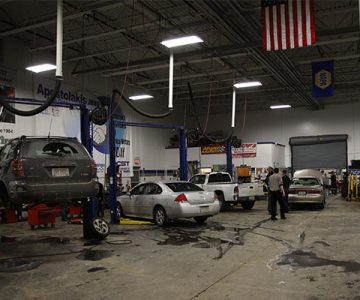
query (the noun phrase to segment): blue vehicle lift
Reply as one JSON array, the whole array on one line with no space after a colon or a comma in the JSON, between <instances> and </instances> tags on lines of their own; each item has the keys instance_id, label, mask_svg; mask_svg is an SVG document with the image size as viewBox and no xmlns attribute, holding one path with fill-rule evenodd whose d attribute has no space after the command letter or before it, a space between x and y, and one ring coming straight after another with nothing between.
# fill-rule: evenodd
<instances>
[{"instance_id":1,"label":"blue vehicle lift","mask_svg":"<svg viewBox=\"0 0 360 300\"><path fill-rule=\"evenodd\" d=\"M87 108L81 107L81 141L91 156L93 155L92 126L89 117L89 111ZM95 202L93 198L89 198L84 200L82 204L83 208L83 237L86 239L93 239L94 237L92 233L91 224L94 219L96 214L95 211Z\"/></svg>"},{"instance_id":2,"label":"blue vehicle lift","mask_svg":"<svg viewBox=\"0 0 360 300\"><path fill-rule=\"evenodd\" d=\"M183 126L174 125L170 125L151 123L125 122L127 121L117 121L117 124L124 126L144 127L153 128L170 129L174 129L178 130L179 139L180 171L180 180L188 181L187 150L187 140L186 131ZM110 117L109 133L110 139L109 138L110 154L109 179L110 183L109 190L109 202L111 217L111 223L115 224L119 224L118 216L116 210L116 175L115 138L115 131L114 116Z\"/></svg>"}]
</instances>

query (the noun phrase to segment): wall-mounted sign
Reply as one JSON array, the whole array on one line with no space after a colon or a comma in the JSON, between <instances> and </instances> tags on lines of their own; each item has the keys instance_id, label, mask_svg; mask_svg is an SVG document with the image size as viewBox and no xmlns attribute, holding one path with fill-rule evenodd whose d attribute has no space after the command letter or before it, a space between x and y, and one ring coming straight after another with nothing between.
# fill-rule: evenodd
<instances>
[{"instance_id":1,"label":"wall-mounted sign","mask_svg":"<svg viewBox=\"0 0 360 300\"><path fill-rule=\"evenodd\" d=\"M326 61L324 62L316 62L312 63L312 73L313 77L312 94L315 97L334 96L334 61Z\"/></svg>"},{"instance_id":2,"label":"wall-mounted sign","mask_svg":"<svg viewBox=\"0 0 360 300\"><path fill-rule=\"evenodd\" d=\"M213 145L209 145L203 146L201 148L201 153L202 155L213 154L222 154L226 153L226 145L224 144L211 144Z\"/></svg>"},{"instance_id":3,"label":"wall-mounted sign","mask_svg":"<svg viewBox=\"0 0 360 300\"><path fill-rule=\"evenodd\" d=\"M135 157L134 160L134 166L141 166L141 159L139 157Z\"/></svg>"},{"instance_id":4,"label":"wall-mounted sign","mask_svg":"<svg viewBox=\"0 0 360 300\"><path fill-rule=\"evenodd\" d=\"M16 71L1 67L0 68L0 82L1 84L10 85L15 85L14 79L16 78Z\"/></svg>"},{"instance_id":5,"label":"wall-mounted sign","mask_svg":"<svg viewBox=\"0 0 360 300\"><path fill-rule=\"evenodd\" d=\"M257 144L255 143L242 143L240 148L232 148L232 156L235 158L243 158L256 157L257 149Z\"/></svg>"},{"instance_id":6,"label":"wall-mounted sign","mask_svg":"<svg viewBox=\"0 0 360 300\"><path fill-rule=\"evenodd\" d=\"M0 122L11 123L15 123L15 116L13 113L9 112L2 106L0 108ZM7 97L11 98L15 97L15 88L0 84L0 96L3 97ZM1 69L0 72L1 74Z\"/></svg>"}]
</instances>

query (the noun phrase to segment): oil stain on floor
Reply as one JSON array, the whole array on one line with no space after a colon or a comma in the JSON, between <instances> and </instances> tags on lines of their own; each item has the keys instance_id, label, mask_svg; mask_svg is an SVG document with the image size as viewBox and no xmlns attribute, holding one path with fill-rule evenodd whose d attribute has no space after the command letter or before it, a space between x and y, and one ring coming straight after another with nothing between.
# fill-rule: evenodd
<instances>
[{"instance_id":1,"label":"oil stain on floor","mask_svg":"<svg viewBox=\"0 0 360 300\"><path fill-rule=\"evenodd\" d=\"M189 231L177 230L173 230L170 232L164 232L167 237L164 241L158 241L157 245L163 245L180 246L192 243L193 247L202 248L209 248L216 247L223 243L227 243L218 238L207 237L200 235L204 232L200 231Z\"/></svg>"},{"instance_id":2,"label":"oil stain on floor","mask_svg":"<svg viewBox=\"0 0 360 300\"><path fill-rule=\"evenodd\" d=\"M1 261L0 262L0 272L8 273L25 271L34 269L38 267L42 264L42 261L38 260L34 260L19 258L15 258L17 259L9 259Z\"/></svg>"},{"instance_id":3,"label":"oil stain on floor","mask_svg":"<svg viewBox=\"0 0 360 300\"><path fill-rule=\"evenodd\" d=\"M81 260L97 261L112 256L112 252L107 250L86 250L76 257Z\"/></svg>"},{"instance_id":4,"label":"oil stain on floor","mask_svg":"<svg viewBox=\"0 0 360 300\"><path fill-rule=\"evenodd\" d=\"M295 249L281 256L276 263L277 265L282 266L290 266L296 268L306 268L326 266L332 266L341 267L345 272L349 273L360 273L360 263L353 261L343 261L323 258L319 257L314 253L309 251L305 251L301 249Z\"/></svg>"}]
</instances>

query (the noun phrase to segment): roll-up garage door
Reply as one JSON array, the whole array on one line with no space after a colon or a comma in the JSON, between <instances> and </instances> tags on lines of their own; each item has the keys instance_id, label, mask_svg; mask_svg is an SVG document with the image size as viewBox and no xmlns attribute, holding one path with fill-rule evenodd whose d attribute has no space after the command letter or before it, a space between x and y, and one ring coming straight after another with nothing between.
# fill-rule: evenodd
<instances>
[{"instance_id":1,"label":"roll-up garage door","mask_svg":"<svg viewBox=\"0 0 360 300\"><path fill-rule=\"evenodd\" d=\"M296 137L291 137L289 143L291 147L291 152L292 168L296 170L303 169L342 169L347 168L348 161L347 156L347 143L348 135L326 135L318 136Z\"/></svg>"}]
</instances>

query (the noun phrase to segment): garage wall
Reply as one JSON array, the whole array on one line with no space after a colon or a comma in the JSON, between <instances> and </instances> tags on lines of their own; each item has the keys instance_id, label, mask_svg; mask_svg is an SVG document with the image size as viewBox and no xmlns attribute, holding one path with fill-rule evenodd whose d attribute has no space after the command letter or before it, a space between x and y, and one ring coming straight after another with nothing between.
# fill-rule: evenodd
<instances>
[{"instance_id":1,"label":"garage wall","mask_svg":"<svg viewBox=\"0 0 360 300\"><path fill-rule=\"evenodd\" d=\"M244 158L233 158L233 165L236 166L247 165L256 168L264 168L269 166L284 167L285 165L285 147L271 142L262 142L257 144L257 150L256 157ZM193 147L188 149L188 161L199 161L202 168L210 167L221 164L224 165L226 164L226 154L213 154L201 155L201 147ZM164 159L162 163L167 169L176 168L179 166L179 149L166 149Z\"/></svg>"},{"instance_id":2,"label":"garage wall","mask_svg":"<svg viewBox=\"0 0 360 300\"><path fill-rule=\"evenodd\" d=\"M349 134L348 145L348 156L349 164L352 159L360 159L360 103L351 103L353 104L336 105L326 106L325 110L315 111L310 111L302 108L273 111L248 112L246 126L242 140L245 142L260 141L273 141L285 145L285 163L288 168L290 165L290 155L289 138L296 136L323 135L330 134ZM213 115L209 124L209 130L216 130L223 119L230 119L230 115ZM240 137L242 117L242 112L237 112L237 126L234 134ZM224 131L229 129L225 126Z\"/></svg>"}]
</instances>

